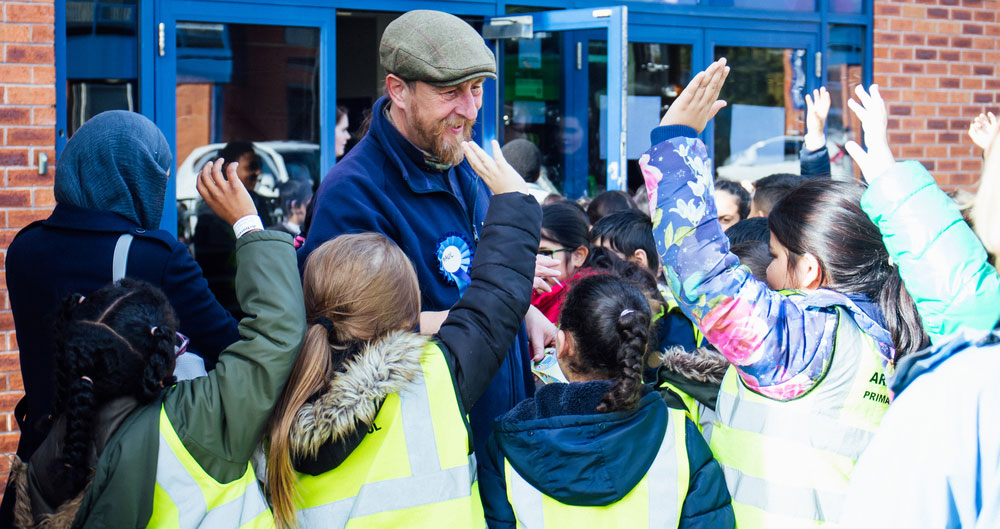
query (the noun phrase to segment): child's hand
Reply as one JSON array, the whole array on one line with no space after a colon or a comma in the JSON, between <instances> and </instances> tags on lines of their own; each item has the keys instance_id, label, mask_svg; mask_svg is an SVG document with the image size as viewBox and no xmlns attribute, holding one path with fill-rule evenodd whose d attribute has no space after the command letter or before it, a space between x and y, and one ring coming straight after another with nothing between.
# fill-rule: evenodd
<instances>
[{"instance_id":1,"label":"child's hand","mask_svg":"<svg viewBox=\"0 0 1000 529\"><path fill-rule=\"evenodd\" d=\"M815 151L826 146L826 141L824 129L825 123L831 107L831 101L830 94L824 86L816 90L813 90L812 96L806 93L805 98L807 107L806 114L806 133L804 138L805 148L811 151Z\"/></svg>"},{"instance_id":2,"label":"child's hand","mask_svg":"<svg viewBox=\"0 0 1000 529\"><path fill-rule=\"evenodd\" d=\"M197 180L197 190L212 210L221 218L231 226L240 218L250 215L257 215L257 211L250 195L238 177L237 170L238 162L230 163L227 169L228 179L222 172L225 161L221 158L213 162L206 163Z\"/></svg>"},{"instance_id":3,"label":"child's hand","mask_svg":"<svg viewBox=\"0 0 1000 529\"><path fill-rule=\"evenodd\" d=\"M536 255L536 261L535 276L533 282L533 287L536 292L551 292L550 280L558 284L559 270L555 268L560 264L560 260L540 255Z\"/></svg>"},{"instance_id":4,"label":"child's hand","mask_svg":"<svg viewBox=\"0 0 1000 529\"><path fill-rule=\"evenodd\" d=\"M873 84L870 88L870 96L860 84L855 91L860 104L853 99L848 101L848 105L862 123L867 151L854 141L849 141L845 146L847 151L859 166L866 180L870 182L879 177L891 168L895 161L887 142L887 114L885 105L879 93L878 85Z\"/></svg>"},{"instance_id":5,"label":"child's hand","mask_svg":"<svg viewBox=\"0 0 1000 529\"><path fill-rule=\"evenodd\" d=\"M505 159L498 141L493 140L492 144L493 150L493 159L475 143L470 141L463 142L462 147L466 158L472 167L488 186L494 194L500 194L512 192L518 192L527 193L527 185L521 176Z\"/></svg>"},{"instance_id":6,"label":"child's hand","mask_svg":"<svg viewBox=\"0 0 1000 529\"><path fill-rule=\"evenodd\" d=\"M660 122L660 126L673 125L681 125L690 127L700 134L710 120L723 108L727 105L726 101L717 99L730 69L726 64L726 59L722 58L712 63L705 71L698 73L670 106Z\"/></svg>"},{"instance_id":7,"label":"child's hand","mask_svg":"<svg viewBox=\"0 0 1000 529\"><path fill-rule=\"evenodd\" d=\"M969 135L975 144L985 151L989 145L993 137L1000 128L1000 123L991 111L986 114L981 114L970 123Z\"/></svg>"}]
</instances>

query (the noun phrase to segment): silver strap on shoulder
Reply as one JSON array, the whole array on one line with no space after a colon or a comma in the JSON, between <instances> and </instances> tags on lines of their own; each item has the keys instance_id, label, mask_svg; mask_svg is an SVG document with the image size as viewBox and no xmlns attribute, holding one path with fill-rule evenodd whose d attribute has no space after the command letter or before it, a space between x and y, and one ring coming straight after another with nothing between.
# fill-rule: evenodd
<instances>
[{"instance_id":1,"label":"silver strap on shoulder","mask_svg":"<svg viewBox=\"0 0 1000 529\"><path fill-rule=\"evenodd\" d=\"M130 246L133 240L133 236L129 233L124 233L118 239L114 250L113 259L112 281L116 282L125 277Z\"/></svg>"}]
</instances>

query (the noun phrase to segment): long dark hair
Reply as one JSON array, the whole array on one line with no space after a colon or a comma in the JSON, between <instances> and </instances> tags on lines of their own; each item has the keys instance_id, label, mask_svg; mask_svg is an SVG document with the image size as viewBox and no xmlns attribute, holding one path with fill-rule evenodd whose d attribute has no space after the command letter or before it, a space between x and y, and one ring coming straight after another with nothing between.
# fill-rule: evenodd
<instances>
[{"instance_id":1,"label":"long dark hair","mask_svg":"<svg viewBox=\"0 0 1000 529\"><path fill-rule=\"evenodd\" d=\"M90 446L94 438L94 421L100 406L118 397L131 396L143 404L153 401L164 388L174 384L174 347L176 340L177 319L165 295L158 289L147 283L127 278L102 288L86 297L74 294L63 301L55 326L57 392L56 413L65 417L65 433L62 454L53 464L51 476L68 484L63 502L74 496L84 487L90 476L89 460Z\"/></svg>"},{"instance_id":2,"label":"long dark hair","mask_svg":"<svg viewBox=\"0 0 1000 529\"><path fill-rule=\"evenodd\" d=\"M806 182L778 201L768 218L770 231L789 252L789 267L793 267L799 257L807 253L814 255L819 262L821 271L821 284L830 289L846 294L862 294L879 307L896 348L896 358L924 347L928 341L914 302L904 286L896 266L892 264L878 229L861 209L860 200L866 188L862 184L821 179Z\"/></svg>"},{"instance_id":3,"label":"long dark hair","mask_svg":"<svg viewBox=\"0 0 1000 529\"><path fill-rule=\"evenodd\" d=\"M612 380L613 386L602 398L595 411L602 413L632 409L638 404L642 380L642 364L647 342L651 317L649 304L641 292L630 282L609 274L596 274L579 280L568 293L560 317L560 328L571 335L575 345L576 359L570 366L574 371Z\"/></svg>"}]
</instances>

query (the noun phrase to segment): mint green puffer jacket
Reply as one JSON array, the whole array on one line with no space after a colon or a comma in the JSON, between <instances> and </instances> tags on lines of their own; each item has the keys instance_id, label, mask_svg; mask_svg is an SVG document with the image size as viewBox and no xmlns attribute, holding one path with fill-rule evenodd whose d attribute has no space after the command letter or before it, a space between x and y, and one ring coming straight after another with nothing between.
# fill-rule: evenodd
<instances>
[{"instance_id":1,"label":"mint green puffer jacket","mask_svg":"<svg viewBox=\"0 0 1000 529\"><path fill-rule=\"evenodd\" d=\"M963 328L991 330L1000 318L1000 276L990 263L986 252L976 235L963 219L956 205L936 184L935 180L918 161L898 162L885 174L874 180L861 199L862 208L879 229L889 253L898 268L905 285L915 302L923 321L924 328L933 343Z\"/></svg>"}]
</instances>

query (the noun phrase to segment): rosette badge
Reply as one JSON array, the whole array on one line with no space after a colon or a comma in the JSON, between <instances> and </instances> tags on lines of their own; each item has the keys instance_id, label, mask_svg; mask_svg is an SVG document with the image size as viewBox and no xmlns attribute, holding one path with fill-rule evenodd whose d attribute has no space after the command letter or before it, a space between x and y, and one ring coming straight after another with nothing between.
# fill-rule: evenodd
<instances>
[{"instance_id":1,"label":"rosette badge","mask_svg":"<svg viewBox=\"0 0 1000 529\"><path fill-rule=\"evenodd\" d=\"M439 270L445 279L449 282L456 285L463 294L471 281L469 273L472 257L470 245L464 235L457 233L447 233L437 243L436 257L439 263Z\"/></svg>"}]
</instances>

